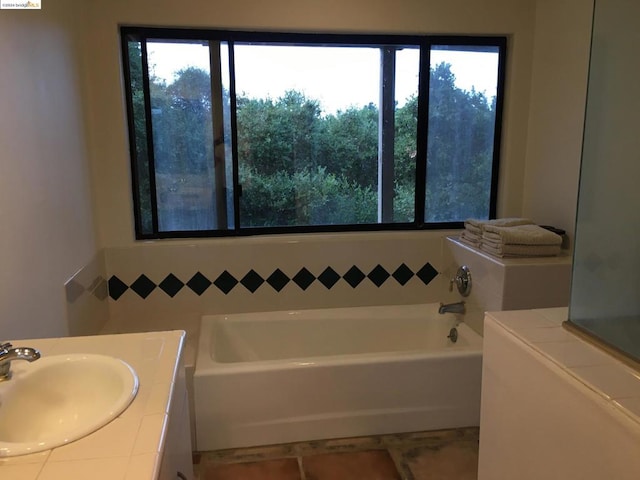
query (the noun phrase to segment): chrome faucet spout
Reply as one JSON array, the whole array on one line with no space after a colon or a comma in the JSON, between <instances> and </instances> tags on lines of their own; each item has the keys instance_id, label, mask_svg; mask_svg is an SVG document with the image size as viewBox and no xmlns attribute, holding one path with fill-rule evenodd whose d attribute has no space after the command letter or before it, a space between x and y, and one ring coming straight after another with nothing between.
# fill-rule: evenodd
<instances>
[{"instance_id":1,"label":"chrome faucet spout","mask_svg":"<svg viewBox=\"0 0 640 480\"><path fill-rule=\"evenodd\" d=\"M42 356L39 351L30 347L18 347L14 348L10 343L5 343L0 346L0 381L6 380L10 379L11 375L10 366L11 368L11 362L15 360L24 360L30 362L37 360Z\"/></svg>"},{"instance_id":2,"label":"chrome faucet spout","mask_svg":"<svg viewBox=\"0 0 640 480\"><path fill-rule=\"evenodd\" d=\"M452 313L464 314L466 310L465 309L465 301L453 303L447 304L440 304L438 311L439 314Z\"/></svg>"}]
</instances>

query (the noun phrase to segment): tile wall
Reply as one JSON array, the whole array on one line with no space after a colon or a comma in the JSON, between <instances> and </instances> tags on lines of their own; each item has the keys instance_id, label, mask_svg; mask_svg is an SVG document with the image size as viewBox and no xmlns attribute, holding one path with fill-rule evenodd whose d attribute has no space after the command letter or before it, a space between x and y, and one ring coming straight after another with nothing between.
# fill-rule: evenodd
<instances>
[{"instance_id":1,"label":"tile wall","mask_svg":"<svg viewBox=\"0 0 640 480\"><path fill-rule=\"evenodd\" d=\"M229 313L291 309L391 304L435 303L448 301L446 286L449 276L443 253L444 232L376 232L368 233L297 235L219 239L189 243L165 242L141 242L132 247L106 248L87 266L68 282L66 287L73 334L110 333L180 328L197 335L200 317L204 314ZM95 290L91 282L99 278L102 310L99 322L87 318L92 314L77 297ZM108 285L108 296L104 295L104 279Z\"/></svg>"},{"instance_id":2,"label":"tile wall","mask_svg":"<svg viewBox=\"0 0 640 480\"><path fill-rule=\"evenodd\" d=\"M376 232L370 233L299 235L218 239L191 243L161 242L140 242L136 246L104 249L65 285L68 306L70 335L182 329L189 333L188 349L197 335L201 316L207 314L373 305L413 304L464 301L468 304L465 321L475 330L482 334L484 311L567 306L568 300L572 258L568 255L544 259L496 259L457 242L450 232ZM471 267L473 283L472 294L466 298L448 290L449 280L462 263Z\"/></svg>"},{"instance_id":3,"label":"tile wall","mask_svg":"<svg viewBox=\"0 0 640 480\"><path fill-rule=\"evenodd\" d=\"M109 318L108 299L109 295L104 251L99 251L92 260L64 284L67 310L68 330L68 336L78 336L94 334L102 330Z\"/></svg>"},{"instance_id":4,"label":"tile wall","mask_svg":"<svg viewBox=\"0 0 640 480\"><path fill-rule=\"evenodd\" d=\"M448 263L454 266L466 264L471 270L472 284L471 294L465 299L467 310L464 321L478 333L483 334L484 312L489 311L515 310L537 308L562 307L569 304L572 257L567 251L556 257L522 258L496 258L462 243L451 237L446 240L447 247L445 251L450 255Z\"/></svg>"}]
</instances>

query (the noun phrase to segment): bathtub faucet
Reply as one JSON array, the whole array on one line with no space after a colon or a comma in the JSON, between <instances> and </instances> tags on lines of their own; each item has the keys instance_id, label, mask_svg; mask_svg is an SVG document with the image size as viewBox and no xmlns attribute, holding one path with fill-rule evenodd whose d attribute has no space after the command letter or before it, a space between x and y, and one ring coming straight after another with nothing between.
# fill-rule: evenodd
<instances>
[{"instance_id":1,"label":"bathtub faucet","mask_svg":"<svg viewBox=\"0 0 640 480\"><path fill-rule=\"evenodd\" d=\"M453 303L448 304L444 304L440 303L440 306L438 312L439 314L452 313L465 314L465 301Z\"/></svg>"}]
</instances>

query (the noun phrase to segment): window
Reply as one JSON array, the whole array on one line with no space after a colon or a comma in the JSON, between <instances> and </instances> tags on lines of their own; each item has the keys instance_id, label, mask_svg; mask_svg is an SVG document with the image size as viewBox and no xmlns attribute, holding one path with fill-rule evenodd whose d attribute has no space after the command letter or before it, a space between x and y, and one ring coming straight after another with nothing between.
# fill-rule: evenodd
<instances>
[{"instance_id":1,"label":"window","mask_svg":"<svg viewBox=\"0 0 640 480\"><path fill-rule=\"evenodd\" d=\"M467 218L491 218L495 215L506 40L502 37L455 37L287 34L122 27L122 39L137 239L350 230L454 228Z\"/></svg>"}]
</instances>

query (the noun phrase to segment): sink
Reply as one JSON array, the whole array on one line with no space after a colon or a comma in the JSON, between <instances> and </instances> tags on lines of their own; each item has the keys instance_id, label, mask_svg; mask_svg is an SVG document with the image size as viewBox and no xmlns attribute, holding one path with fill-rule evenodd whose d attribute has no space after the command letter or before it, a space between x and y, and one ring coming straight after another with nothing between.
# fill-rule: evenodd
<instances>
[{"instance_id":1,"label":"sink","mask_svg":"<svg viewBox=\"0 0 640 480\"><path fill-rule=\"evenodd\" d=\"M38 452L57 447L81 438L99 429L122 413L130 404L138 391L138 377L132 368L124 361L109 356L93 354L66 354L41 358L33 363L14 361L11 366L12 379L0 383L0 458Z\"/></svg>"}]
</instances>

